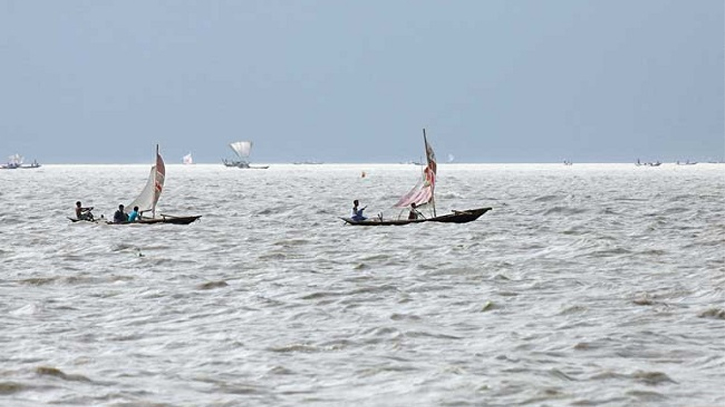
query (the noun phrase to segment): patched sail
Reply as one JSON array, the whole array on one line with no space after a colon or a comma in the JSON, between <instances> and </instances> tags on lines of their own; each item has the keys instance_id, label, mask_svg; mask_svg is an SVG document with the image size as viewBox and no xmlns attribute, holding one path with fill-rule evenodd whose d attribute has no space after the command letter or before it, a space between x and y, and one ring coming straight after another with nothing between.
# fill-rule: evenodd
<instances>
[{"instance_id":1,"label":"patched sail","mask_svg":"<svg viewBox=\"0 0 725 407\"><path fill-rule=\"evenodd\" d=\"M163 188L165 177L165 165L163 160L158 151L158 146L157 144L156 163L151 168L148 180L144 188L138 197L129 205L124 208L126 212L130 212L135 206L139 206L139 212L152 211L153 217L155 214L155 207L160 197Z\"/></svg>"},{"instance_id":2,"label":"patched sail","mask_svg":"<svg viewBox=\"0 0 725 407\"><path fill-rule=\"evenodd\" d=\"M426 154L427 164L423 171L421 178L411 190L401 198L394 206L401 208L407 207L414 203L418 206L429 204L434 204L434 193L436 177L437 165L435 155L431 146L427 141L424 129L423 131Z\"/></svg>"},{"instance_id":3,"label":"patched sail","mask_svg":"<svg viewBox=\"0 0 725 407\"><path fill-rule=\"evenodd\" d=\"M249 157L251 151L252 143L251 141L237 141L239 142L234 142L229 145L235 153L242 159L246 161L246 158Z\"/></svg>"}]
</instances>

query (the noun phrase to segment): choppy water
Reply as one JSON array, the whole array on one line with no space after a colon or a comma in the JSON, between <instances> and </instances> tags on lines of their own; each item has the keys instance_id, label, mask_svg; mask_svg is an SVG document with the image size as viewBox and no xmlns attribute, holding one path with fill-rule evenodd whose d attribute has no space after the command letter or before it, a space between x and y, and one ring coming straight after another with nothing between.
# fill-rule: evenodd
<instances>
[{"instance_id":1,"label":"choppy water","mask_svg":"<svg viewBox=\"0 0 725 407\"><path fill-rule=\"evenodd\" d=\"M348 215L351 200L358 197L371 215L384 211L415 182L420 168L408 165L274 165L268 170L227 169L219 165L169 166L160 212L204 215L193 225L116 226L69 223L74 202L79 199L109 217L118 203L128 203L144 185L149 166L45 166L37 170L0 171L0 357L0 405L5 406L483 406L539 405L556 406L725 406L725 165L639 167L629 164L593 165L439 165L438 212L492 205L494 210L466 225L430 224L372 228L346 226L336 217Z\"/></svg>"}]
</instances>

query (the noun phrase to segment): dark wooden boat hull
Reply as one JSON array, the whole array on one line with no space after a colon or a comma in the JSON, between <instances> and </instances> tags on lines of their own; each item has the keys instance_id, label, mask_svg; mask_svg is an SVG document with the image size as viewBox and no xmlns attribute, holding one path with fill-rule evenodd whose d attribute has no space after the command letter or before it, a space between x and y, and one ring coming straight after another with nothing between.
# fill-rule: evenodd
<instances>
[{"instance_id":1,"label":"dark wooden boat hull","mask_svg":"<svg viewBox=\"0 0 725 407\"><path fill-rule=\"evenodd\" d=\"M465 223L477 220L480 216L493 209L490 207L459 211L453 210L452 213L431 218L410 220L406 219L388 220L382 220L375 218L367 219L363 221L356 221L349 218L340 218L348 224L358 226L388 226L405 225L413 223L433 222L450 223Z\"/></svg>"},{"instance_id":2,"label":"dark wooden boat hull","mask_svg":"<svg viewBox=\"0 0 725 407\"><path fill-rule=\"evenodd\" d=\"M148 219L144 219L132 222L122 222L118 223L107 221L104 219L96 219L92 221L86 220L81 220L73 218L67 218L72 222L77 222L82 221L98 223L100 220L110 225L120 225L143 224L159 224L163 223L168 224L187 225L201 218L201 215L197 216L171 217L168 216L159 218Z\"/></svg>"},{"instance_id":3,"label":"dark wooden boat hull","mask_svg":"<svg viewBox=\"0 0 725 407\"><path fill-rule=\"evenodd\" d=\"M247 169L267 169L269 168L268 164L267 166L261 166L251 165L247 162L229 161L224 160L223 163L226 167L234 168Z\"/></svg>"},{"instance_id":4,"label":"dark wooden boat hull","mask_svg":"<svg viewBox=\"0 0 725 407\"><path fill-rule=\"evenodd\" d=\"M484 208L480 208L461 211L454 210L452 213L440 216L433 218L427 220L429 221L447 223L465 223L477 220L480 216L493 209L490 207L486 207Z\"/></svg>"},{"instance_id":5,"label":"dark wooden boat hull","mask_svg":"<svg viewBox=\"0 0 725 407\"><path fill-rule=\"evenodd\" d=\"M168 216L159 218L147 219L142 219L137 221L131 222L124 222L120 223L108 222L106 223L113 225L143 224L157 224L161 223L183 225L187 225L197 220L202 216L197 216L171 217Z\"/></svg>"},{"instance_id":6,"label":"dark wooden boat hull","mask_svg":"<svg viewBox=\"0 0 725 407\"><path fill-rule=\"evenodd\" d=\"M362 226L380 226L401 225L405 225L413 223L421 223L426 221L425 219L407 220L408 219L388 220L381 220L377 218L373 218L360 221L357 221L350 218L344 218L343 216L342 220L351 225Z\"/></svg>"},{"instance_id":7,"label":"dark wooden boat hull","mask_svg":"<svg viewBox=\"0 0 725 407\"><path fill-rule=\"evenodd\" d=\"M83 219L79 219L68 217L69 220L74 223L79 222L88 222L97 223L99 219L91 220Z\"/></svg>"}]
</instances>

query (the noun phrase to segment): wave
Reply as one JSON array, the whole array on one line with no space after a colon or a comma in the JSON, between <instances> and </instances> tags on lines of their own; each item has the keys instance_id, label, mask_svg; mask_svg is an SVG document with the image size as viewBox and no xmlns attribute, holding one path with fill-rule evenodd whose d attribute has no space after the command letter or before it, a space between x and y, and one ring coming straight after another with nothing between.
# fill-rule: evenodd
<instances>
[{"instance_id":1,"label":"wave","mask_svg":"<svg viewBox=\"0 0 725 407\"><path fill-rule=\"evenodd\" d=\"M67 374L59 369L53 367L43 366L38 366L35 371L37 375L44 376L50 376L64 380L69 381L74 381L91 382L91 380L86 377L82 375L76 374Z\"/></svg>"}]
</instances>

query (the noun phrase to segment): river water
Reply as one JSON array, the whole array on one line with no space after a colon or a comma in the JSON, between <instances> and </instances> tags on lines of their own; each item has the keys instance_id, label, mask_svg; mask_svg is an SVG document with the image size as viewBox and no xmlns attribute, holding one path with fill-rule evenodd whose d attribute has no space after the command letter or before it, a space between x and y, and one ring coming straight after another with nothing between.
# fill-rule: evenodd
<instances>
[{"instance_id":1,"label":"river water","mask_svg":"<svg viewBox=\"0 0 725 407\"><path fill-rule=\"evenodd\" d=\"M487 206L494 209L470 224L427 224L367 228L344 225L339 216L348 216L353 198L368 206L367 215L397 216L390 206L416 182L421 167L389 164L272 165L268 170L229 169L220 165L169 165L159 212L175 215L204 215L193 225L112 225L68 222L77 199L109 218L118 204L130 202L145 184L149 165L48 165L36 170L0 170L0 379L0 406L504 406L725 406L725 165L639 167L629 164L438 165L437 213Z\"/></svg>"}]
</instances>

